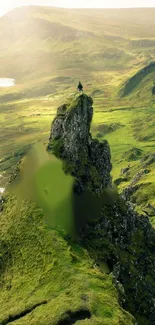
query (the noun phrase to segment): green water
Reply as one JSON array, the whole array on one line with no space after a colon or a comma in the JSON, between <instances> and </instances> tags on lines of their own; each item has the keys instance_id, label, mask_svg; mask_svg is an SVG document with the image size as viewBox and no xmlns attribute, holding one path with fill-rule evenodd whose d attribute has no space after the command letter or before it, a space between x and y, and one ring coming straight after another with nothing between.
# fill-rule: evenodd
<instances>
[{"instance_id":1,"label":"green water","mask_svg":"<svg viewBox=\"0 0 155 325\"><path fill-rule=\"evenodd\" d=\"M69 175L66 175L63 170L62 161L49 154L46 150L45 146L37 143L24 159L24 161L21 165L20 172L18 176L11 186L9 186L9 191L13 192L17 197L19 204L24 200L30 200L34 201L42 208L45 218L45 220L49 228L55 228L65 232L75 239L79 237L86 224L91 220L100 218L102 208L104 204L109 205L114 202L117 194L115 190L116 189L104 191L100 197L95 196L90 192L86 192L81 195L74 195L73 190L74 178Z\"/></svg>"},{"instance_id":2,"label":"green water","mask_svg":"<svg viewBox=\"0 0 155 325\"><path fill-rule=\"evenodd\" d=\"M7 189L12 192L16 195L19 202L23 200L32 200L36 202L43 210L46 220L47 224L50 228L52 227L59 228L68 232L69 233L73 233L73 224L72 189L74 180L71 176L67 175L63 172L62 166L62 162L46 152L46 148L41 144L36 144L26 157L24 162L21 167L19 175L13 184Z\"/></svg>"}]
</instances>

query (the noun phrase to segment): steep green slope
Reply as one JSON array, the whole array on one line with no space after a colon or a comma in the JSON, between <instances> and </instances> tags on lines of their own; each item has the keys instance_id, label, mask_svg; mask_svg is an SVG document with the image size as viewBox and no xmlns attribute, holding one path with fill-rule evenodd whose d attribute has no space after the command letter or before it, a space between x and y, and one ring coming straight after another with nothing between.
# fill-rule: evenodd
<instances>
[{"instance_id":1,"label":"steep green slope","mask_svg":"<svg viewBox=\"0 0 155 325\"><path fill-rule=\"evenodd\" d=\"M152 85L154 81L154 80L155 62L152 62L147 66L142 69L138 72L131 78L127 81L125 85L123 90L122 91L122 96L126 96L131 94L140 84L148 75L152 74ZM148 85L148 81L147 79L146 85ZM144 88L144 85L143 86Z\"/></svg>"},{"instance_id":2,"label":"steep green slope","mask_svg":"<svg viewBox=\"0 0 155 325\"><path fill-rule=\"evenodd\" d=\"M23 202L20 206L14 197L10 197L5 205L5 207L0 219L0 288L0 324L4 325L9 323L12 324L25 325L27 324L36 325L74 324L77 320L79 324L103 324L107 325L111 324L115 325L121 323L122 325L133 324L133 318L118 305L118 295L113 283L113 276L101 272L95 265L88 255L87 251L74 244L69 245L57 231L48 229L45 223L45 219L41 209L38 209L33 203Z\"/></svg>"}]
</instances>

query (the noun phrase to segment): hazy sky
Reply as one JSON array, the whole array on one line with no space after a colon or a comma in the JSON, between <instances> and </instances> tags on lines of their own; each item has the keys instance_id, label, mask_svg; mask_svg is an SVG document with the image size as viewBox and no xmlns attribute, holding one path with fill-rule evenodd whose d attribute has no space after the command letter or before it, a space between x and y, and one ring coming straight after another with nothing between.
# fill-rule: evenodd
<instances>
[{"instance_id":1,"label":"hazy sky","mask_svg":"<svg viewBox=\"0 0 155 325\"><path fill-rule=\"evenodd\" d=\"M131 7L155 7L155 0L76 0L78 1L72 0L0 0L0 15L2 15L13 8L14 8L21 5L49 5L57 7L65 7L69 8L81 7L85 8L89 7L96 8L110 8Z\"/></svg>"}]
</instances>

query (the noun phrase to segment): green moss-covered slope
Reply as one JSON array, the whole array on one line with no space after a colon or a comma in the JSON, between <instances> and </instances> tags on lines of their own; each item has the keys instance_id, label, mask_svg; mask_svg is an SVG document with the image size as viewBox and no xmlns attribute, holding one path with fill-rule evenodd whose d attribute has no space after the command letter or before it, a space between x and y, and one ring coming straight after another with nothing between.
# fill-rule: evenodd
<instances>
[{"instance_id":1,"label":"green moss-covered slope","mask_svg":"<svg viewBox=\"0 0 155 325\"><path fill-rule=\"evenodd\" d=\"M136 87L138 87L141 82L149 75L154 73L155 69L155 62L151 62L148 66L146 66L142 69L139 71L127 81L125 85L123 90L122 91L122 96L126 96L130 94L134 91ZM152 75L152 84L154 80Z\"/></svg>"},{"instance_id":2,"label":"green moss-covered slope","mask_svg":"<svg viewBox=\"0 0 155 325\"><path fill-rule=\"evenodd\" d=\"M0 324L33 325L52 325L63 324L63 320L67 320L65 324L74 324L77 320L79 324L114 325L130 325L134 324L132 317L120 307L118 300L118 295L113 283L113 276L103 273L95 266L95 262L89 257L87 251L75 244L69 245L57 231L48 229L45 223L42 211L36 207L33 203L23 202L20 206L14 197L10 197L5 204L4 210L0 217L0 307Z\"/></svg>"}]
</instances>

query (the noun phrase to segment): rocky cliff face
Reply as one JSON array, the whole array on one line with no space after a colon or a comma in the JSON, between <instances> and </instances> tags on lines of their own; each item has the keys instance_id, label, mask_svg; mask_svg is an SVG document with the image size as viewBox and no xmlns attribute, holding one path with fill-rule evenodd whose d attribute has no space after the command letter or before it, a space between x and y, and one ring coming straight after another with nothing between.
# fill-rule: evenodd
<instances>
[{"instance_id":1,"label":"rocky cliff face","mask_svg":"<svg viewBox=\"0 0 155 325\"><path fill-rule=\"evenodd\" d=\"M119 196L113 205L104 205L103 207L101 216L96 220L89 222L83 232L82 242L89 251L91 255L100 265L103 261L107 262L116 279L116 285L120 292L122 306L135 316L138 325L151 325L155 324L155 240L155 232L149 221L146 217L137 215Z\"/></svg>"},{"instance_id":2,"label":"rocky cliff face","mask_svg":"<svg viewBox=\"0 0 155 325\"><path fill-rule=\"evenodd\" d=\"M83 94L69 104L64 105L58 108L57 115L52 124L50 139L48 147L48 150L52 151L57 157L63 159L65 172L68 172L75 177L75 192L80 194L87 190L100 194L104 188L108 188L111 187L111 179L110 172L112 167L110 160L111 159L109 146L107 141L100 142L91 138L90 128L93 115L93 99Z\"/></svg>"},{"instance_id":3,"label":"rocky cliff face","mask_svg":"<svg viewBox=\"0 0 155 325\"><path fill-rule=\"evenodd\" d=\"M88 190L103 198L102 206L100 216L96 216L96 209L94 209L94 219L87 221L87 225L82 229L81 244L85 246L91 255L96 261L99 266L105 261L115 276L116 281L116 285L120 293L121 301L122 305L136 317L137 325L155 325L155 232L147 218L143 216L140 216L133 211L130 205L117 195L111 202L104 200L103 195L103 189L111 189L111 180L110 173L111 169L110 156L110 150L107 141L101 143L92 139L90 132L90 126L93 114L92 103L92 99L83 94L74 101L71 105L65 105L59 108L55 119L52 124L51 133L48 149L54 153L64 161L64 169L76 178L75 192L80 194Z\"/></svg>"}]
</instances>

